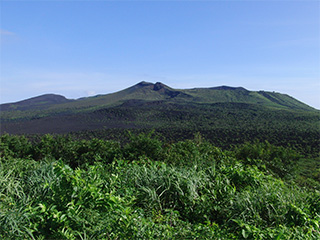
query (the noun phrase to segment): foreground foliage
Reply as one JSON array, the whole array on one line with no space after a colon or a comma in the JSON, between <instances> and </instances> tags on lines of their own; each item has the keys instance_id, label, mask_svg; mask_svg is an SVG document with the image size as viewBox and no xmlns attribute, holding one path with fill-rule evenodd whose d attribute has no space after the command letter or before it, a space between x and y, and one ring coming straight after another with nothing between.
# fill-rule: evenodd
<instances>
[{"instance_id":1,"label":"foreground foliage","mask_svg":"<svg viewBox=\"0 0 320 240\"><path fill-rule=\"evenodd\" d=\"M170 144L150 135L131 135L130 141L122 145L116 142L95 139L90 141L80 140L76 141L69 138L46 136L36 142L30 142L27 138L7 135L1 136L0 151L0 238L7 239L320 239L320 192L316 189L319 182L316 174L308 179L307 188L297 186L306 183L301 180L304 176L297 168L302 166L304 156L290 149L259 142L238 146L232 151L224 151L203 140L198 134L195 139Z\"/></svg>"}]
</instances>

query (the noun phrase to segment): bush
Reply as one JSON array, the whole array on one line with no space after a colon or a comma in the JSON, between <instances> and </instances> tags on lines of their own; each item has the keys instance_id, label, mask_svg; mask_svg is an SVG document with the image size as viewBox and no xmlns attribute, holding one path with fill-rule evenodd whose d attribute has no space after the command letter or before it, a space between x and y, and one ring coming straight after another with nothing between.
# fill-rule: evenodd
<instances>
[{"instance_id":1,"label":"bush","mask_svg":"<svg viewBox=\"0 0 320 240\"><path fill-rule=\"evenodd\" d=\"M234 152L235 158L240 160L248 165L254 165L258 166L260 170L265 170L265 168L276 176L281 178L285 177L292 172L296 163L301 157L297 152L289 148L285 148L280 146L275 146L271 144L267 141L261 142L247 143L242 145L235 148Z\"/></svg>"},{"instance_id":2,"label":"bush","mask_svg":"<svg viewBox=\"0 0 320 240\"><path fill-rule=\"evenodd\" d=\"M0 157L3 158L11 158L9 157L18 158L29 158L32 152L32 145L28 139L24 136L18 136L6 134L0 136Z\"/></svg>"},{"instance_id":3,"label":"bush","mask_svg":"<svg viewBox=\"0 0 320 240\"><path fill-rule=\"evenodd\" d=\"M154 160L159 160L157 161L163 160L163 150L162 146L163 144L155 135L154 137L154 132L151 132L147 134L145 133L141 133L137 135L134 135L129 132L130 140L124 147L122 151L123 153L123 157L124 159L132 161L141 159L146 158Z\"/></svg>"}]
</instances>

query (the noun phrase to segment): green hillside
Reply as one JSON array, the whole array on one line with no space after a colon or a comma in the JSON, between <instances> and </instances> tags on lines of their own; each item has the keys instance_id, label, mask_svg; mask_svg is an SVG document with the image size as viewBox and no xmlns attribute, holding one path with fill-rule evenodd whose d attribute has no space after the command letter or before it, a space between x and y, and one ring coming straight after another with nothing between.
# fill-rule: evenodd
<instances>
[{"instance_id":1,"label":"green hillside","mask_svg":"<svg viewBox=\"0 0 320 240\"><path fill-rule=\"evenodd\" d=\"M47 94L36 97L35 97L25 100L13 103L9 103L0 105L1 112L6 111L24 111L37 110L41 110L46 109L54 105L59 105L68 102L72 102L72 100L67 99L63 96L54 94Z\"/></svg>"},{"instance_id":2,"label":"green hillside","mask_svg":"<svg viewBox=\"0 0 320 240\"><path fill-rule=\"evenodd\" d=\"M154 129L169 139L177 140L192 137L195 132L199 132L212 142L222 147L256 139L267 140L275 144L285 145L291 144L310 152L318 151L319 146L320 122L320 112L301 102L287 95L278 93L261 91L257 92L249 91L240 87L236 88L223 86L213 88L173 89L161 83L154 83L141 82L131 87L115 93L80 99L71 101L56 95L46 95L12 104L1 105L1 133L22 134L65 134L69 133L83 135L88 137L98 135L103 138L121 138L126 130L142 131Z\"/></svg>"},{"instance_id":3,"label":"green hillside","mask_svg":"<svg viewBox=\"0 0 320 240\"><path fill-rule=\"evenodd\" d=\"M278 93L259 91L260 92L249 91L243 88L222 87L210 88L180 89L173 89L161 83L156 83L154 84L146 82L141 82L133 86L124 90L115 93L86 98L58 107L67 108L93 108L109 106L115 106L120 104L127 100L136 99L134 100L155 101L164 100L170 102L181 102L204 103L232 102L247 103L251 103L266 106L280 108L302 110L314 110L313 108L287 95Z\"/></svg>"},{"instance_id":4,"label":"green hillside","mask_svg":"<svg viewBox=\"0 0 320 240\"><path fill-rule=\"evenodd\" d=\"M243 88L234 88L225 86L212 88L177 89L173 89L161 83L155 83L141 82L133 86L115 93L79 99L74 101L68 100L61 96L55 95L55 99L53 95L46 95L15 103L1 105L1 111L7 111L24 110L26 111L35 109L35 103L47 108L47 111L56 112L71 110L80 110L84 111L90 109L94 109L119 105L125 101L130 100L137 100L154 101L165 100L171 102L213 103L224 102L249 103L280 108L303 110L314 110L313 108L287 95L278 93L259 91L260 92L249 91ZM52 98L48 100L48 96Z\"/></svg>"}]
</instances>

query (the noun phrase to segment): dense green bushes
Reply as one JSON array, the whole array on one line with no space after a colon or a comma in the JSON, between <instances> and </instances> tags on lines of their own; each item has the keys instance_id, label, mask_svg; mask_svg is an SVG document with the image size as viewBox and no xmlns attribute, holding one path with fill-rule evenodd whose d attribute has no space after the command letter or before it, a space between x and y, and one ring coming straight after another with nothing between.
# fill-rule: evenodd
<instances>
[{"instance_id":1,"label":"dense green bushes","mask_svg":"<svg viewBox=\"0 0 320 240\"><path fill-rule=\"evenodd\" d=\"M105 141L97 139L87 140L74 140L70 137L60 136L44 135L39 139L32 142L27 139L26 137L22 136L8 135L6 134L1 136L0 141L0 156L4 158L12 157L17 158L28 158L36 160L40 160L46 158L63 159L64 162L74 168L88 164L92 164L97 161L100 161L104 163L111 163L120 153L120 144L114 141Z\"/></svg>"},{"instance_id":2,"label":"dense green bushes","mask_svg":"<svg viewBox=\"0 0 320 240\"><path fill-rule=\"evenodd\" d=\"M266 141L262 142L247 143L236 147L234 152L237 159L240 160L246 164L251 165L255 165L262 169L267 169L277 176L283 178L292 171L297 161L303 156L290 148L286 148L272 145Z\"/></svg>"},{"instance_id":3,"label":"dense green bushes","mask_svg":"<svg viewBox=\"0 0 320 240\"><path fill-rule=\"evenodd\" d=\"M38 141L32 142L23 137L5 135L1 136L0 151L0 238L7 239L320 239L320 192L313 189L299 187L295 184L283 181L279 177L295 174L294 164L302 158L295 151L258 142L237 147L234 151L224 151L213 146L198 135L192 140L168 144L151 134L132 135L131 140L124 144L96 139L90 140L73 140L69 138L45 136Z\"/></svg>"}]
</instances>

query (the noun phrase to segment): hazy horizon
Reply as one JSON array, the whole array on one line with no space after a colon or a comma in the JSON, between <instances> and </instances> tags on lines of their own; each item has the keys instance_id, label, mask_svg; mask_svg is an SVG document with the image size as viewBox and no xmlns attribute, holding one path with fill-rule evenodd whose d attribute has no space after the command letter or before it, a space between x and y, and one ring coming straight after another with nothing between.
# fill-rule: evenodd
<instances>
[{"instance_id":1,"label":"hazy horizon","mask_svg":"<svg viewBox=\"0 0 320 240\"><path fill-rule=\"evenodd\" d=\"M320 3L315 1L269 1L145 1L97 1L93 2L85 1L0 1L1 19L0 26L1 48L1 76L0 104L14 102L49 93L59 94L72 99L119 91L142 81L153 82L161 82L173 88L193 88L222 86L243 87L252 91L274 91L287 94L315 108L320 109Z\"/></svg>"}]
</instances>

